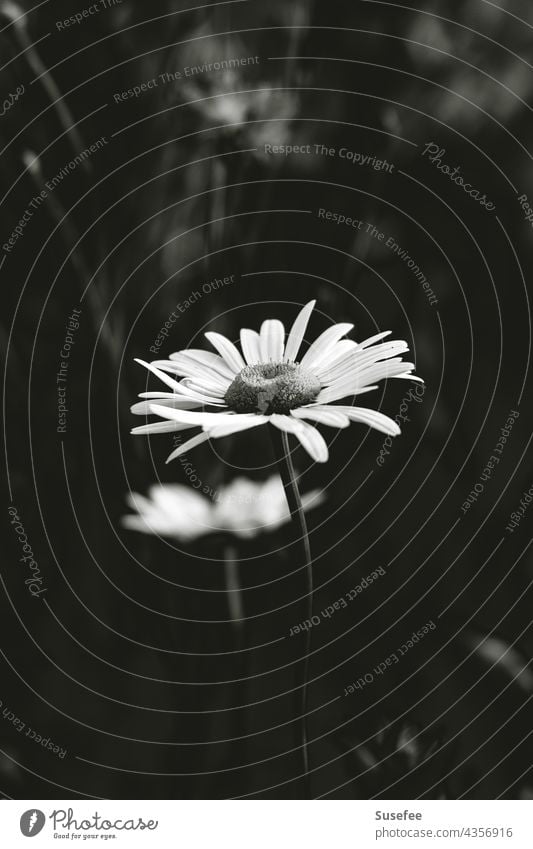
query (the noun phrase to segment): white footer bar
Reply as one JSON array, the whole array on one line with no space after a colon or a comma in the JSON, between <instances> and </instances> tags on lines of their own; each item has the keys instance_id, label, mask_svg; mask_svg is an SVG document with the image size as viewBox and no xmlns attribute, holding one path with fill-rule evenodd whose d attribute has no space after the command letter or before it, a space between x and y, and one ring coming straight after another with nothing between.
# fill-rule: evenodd
<instances>
[{"instance_id":1,"label":"white footer bar","mask_svg":"<svg viewBox=\"0 0 533 849\"><path fill-rule=\"evenodd\" d=\"M182 847L186 849L349 849L365 849L369 847L403 847L414 849L431 846L435 849L456 846L460 849L491 847L495 849L533 849L533 801L314 801L178 801L166 800L64 801L8 800L0 802L0 823L1 845L8 847L30 846L39 847L69 845L133 847Z\"/></svg>"}]
</instances>

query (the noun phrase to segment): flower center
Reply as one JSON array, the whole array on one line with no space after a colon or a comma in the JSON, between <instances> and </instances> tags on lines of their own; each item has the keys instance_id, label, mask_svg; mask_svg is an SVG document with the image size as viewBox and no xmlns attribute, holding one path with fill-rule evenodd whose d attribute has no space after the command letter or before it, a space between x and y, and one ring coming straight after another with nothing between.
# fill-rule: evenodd
<instances>
[{"instance_id":1,"label":"flower center","mask_svg":"<svg viewBox=\"0 0 533 849\"><path fill-rule=\"evenodd\" d=\"M239 413L249 413L268 414L278 413L285 414L298 407L312 402L320 392L321 384L316 376L296 363L264 363L245 367L234 379L227 391L225 401L231 409Z\"/></svg>"}]
</instances>

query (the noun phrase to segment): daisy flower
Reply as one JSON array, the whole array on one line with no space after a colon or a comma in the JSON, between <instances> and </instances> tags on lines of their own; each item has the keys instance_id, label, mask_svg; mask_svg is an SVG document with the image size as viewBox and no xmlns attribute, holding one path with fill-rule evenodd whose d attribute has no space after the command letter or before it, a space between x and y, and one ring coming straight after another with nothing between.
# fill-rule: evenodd
<instances>
[{"instance_id":1,"label":"daisy flower","mask_svg":"<svg viewBox=\"0 0 533 849\"><path fill-rule=\"evenodd\" d=\"M207 332L205 336L217 353L192 348L171 354L169 360L159 360L152 363L136 360L159 378L170 391L141 393L142 401L132 406L132 412L141 415L154 414L162 420L134 428L133 434L167 433L201 428L201 432L186 441L170 454L167 463L209 439L215 439L269 424L284 434L293 434L314 460L322 463L328 461L328 446L315 424L345 429L352 422L358 422L392 436L401 433L397 423L382 413L372 409L337 403L376 389L379 381L389 378L419 379L412 374L415 364L403 361L402 355L409 350L406 341L384 341L391 331L382 332L360 343L344 338L353 328L352 323L335 324L324 331L300 357L304 336L316 301L310 301L299 313L287 337L283 323L275 318L264 321L259 332L249 329L240 330L241 351L226 337L216 332Z\"/></svg>"},{"instance_id":2,"label":"daisy flower","mask_svg":"<svg viewBox=\"0 0 533 849\"><path fill-rule=\"evenodd\" d=\"M289 521L290 515L283 485L279 476L273 475L267 481L257 482L245 477L237 477L228 485L221 487L215 502L186 485L174 484L161 484L150 487L148 497L132 492L127 495L128 504L136 512L122 518L122 525L131 530L173 538L187 543L208 534L226 532L242 539L250 539L265 531L272 531ZM323 496L317 489L302 496L303 509L307 510L317 506L323 501Z\"/></svg>"}]
</instances>

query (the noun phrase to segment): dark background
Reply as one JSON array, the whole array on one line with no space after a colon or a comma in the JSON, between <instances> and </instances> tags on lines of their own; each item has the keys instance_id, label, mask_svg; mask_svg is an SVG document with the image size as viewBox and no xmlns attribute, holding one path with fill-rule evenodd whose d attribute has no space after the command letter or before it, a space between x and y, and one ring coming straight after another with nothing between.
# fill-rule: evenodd
<instances>
[{"instance_id":1,"label":"dark background","mask_svg":"<svg viewBox=\"0 0 533 849\"><path fill-rule=\"evenodd\" d=\"M303 640L287 634L304 616L304 575L286 529L238 545L247 626L239 635L229 620L221 559L227 540L211 536L187 546L130 533L119 526L128 490L143 492L156 480L187 482L179 461L165 467L171 437L132 438L129 408L147 380L132 358L155 359L149 350L170 312L205 282L235 273L235 283L200 299L177 322L160 356L188 346L201 347L208 328L237 339L239 329L275 316L290 324L302 302L318 300L308 339L334 322L353 321L357 340L386 328L408 341L427 389L381 468L376 462L385 437L356 424L346 431L323 430L330 444L330 463L314 466L302 450L294 455L306 489L324 488L327 501L309 516L319 612L380 565L387 573L347 608L313 630L310 700L312 795L333 798L531 798L531 515L528 511L512 535L505 528L533 481L529 301L533 235L516 195L532 195L533 17L525 0L495 6L480 0L409 4L307 0L210 4L188 12L189 3L124 1L62 31L55 23L78 11L70 1L18 5L28 15L13 24L9 4L0 4L1 100L24 84L24 94L0 119L3 244L44 182L102 135L108 142L62 181L37 211L1 267L3 315L0 339L5 354L6 538L2 568L1 706L69 752L63 760L20 734L3 715L0 724L0 789L7 798L210 798L242 796L297 798L302 794L297 712ZM268 433L250 432L190 452L199 477L215 490L243 471L260 480L273 472ZM370 236L317 219L320 206L373 223L406 250L428 278L438 301L432 305L406 263ZM258 55L261 61L227 74L216 70L165 84L118 104L112 96L164 73L226 58ZM265 156L264 143L341 146L394 163L393 174L327 156ZM57 434L56 375L68 317L74 308L83 309L69 368L67 434ZM7 508L16 505L48 590L39 600L28 593ZM421 156L430 141L497 206L488 212ZM430 620L437 627L385 674L349 697L343 689L373 669ZM468 513L460 509L482 474L512 409L520 413L495 472ZM395 380L367 399L394 417L411 384Z\"/></svg>"}]
</instances>

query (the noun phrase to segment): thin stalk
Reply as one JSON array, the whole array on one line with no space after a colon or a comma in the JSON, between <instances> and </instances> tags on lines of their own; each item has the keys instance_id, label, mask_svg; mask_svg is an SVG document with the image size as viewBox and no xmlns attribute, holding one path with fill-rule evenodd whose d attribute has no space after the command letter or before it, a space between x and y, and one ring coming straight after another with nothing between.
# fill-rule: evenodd
<instances>
[{"instance_id":1,"label":"thin stalk","mask_svg":"<svg viewBox=\"0 0 533 849\"><path fill-rule=\"evenodd\" d=\"M30 67L35 74L42 84L57 115L71 145L76 154L81 153L87 146L75 125L74 119L55 80L41 58L27 31L26 14L18 5L12 2L4 3L3 14L11 20L14 28L14 32ZM83 160L82 166L89 174L92 170L92 164L87 160Z\"/></svg>"},{"instance_id":2,"label":"thin stalk","mask_svg":"<svg viewBox=\"0 0 533 849\"><path fill-rule=\"evenodd\" d=\"M70 247L69 258L77 274L81 285L93 280L83 252L81 246L81 237L56 195L47 192L47 201L53 217L67 247ZM87 300L92 313L96 331L101 334L103 343L114 365L119 362L120 354L120 348L116 340L116 334L109 326L109 322L104 321L104 306L98 287L93 283L87 290ZM39 189L44 189L45 183L39 158L27 151L22 158L28 169L29 174Z\"/></svg>"},{"instance_id":3,"label":"thin stalk","mask_svg":"<svg viewBox=\"0 0 533 849\"><path fill-rule=\"evenodd\" d=\"M239 567L237 551L233 545L229 544L224 547L224 567L225 583L229 615L236 637L236 642L240 644L244 623L244 610L239 577Z\"/></svg>"},{"instance_id":4,"label":"thin stalk","mask_svg":"<svg viewBox=\"0 0 533 849\"><path fill-rule=\"evenodd\" d=\"M226 593L229 614L232 626L233 638L233 667L236 673L235 677L242 682L231 684L231 710L229 722L229 734L233 741L230 748L230 764L236 768L240 768L246 761L246 728L241 726L242 716L241 705L246 703L245 693L247 669L247 656L244 650L245 646L245 619L244 606L239 573L239 562L237 549L233 544L227 543L224 547L224 569Z\"/></svg>"},{"instance_id":5,"label":"thin stalk","mask_svg":"<svg viewBox=\"0 0 533 849\"><path fill-rule=\"evenodd\" d=\"M311 552L307 524L297 481L297 475L292 461L287 433L278 431L272 427L271 436L278 465L291 515L293 526L297 530L295 541L301 548L305 566L305 619L311 619L313 608L313 577ZM308 709L308 692L309 666L311 650L311 627L306 631L301 693L301 744L305 791L305 797L311 799L311 793L309 769L308 721L307 717Z\"/></svg>"}]
</instances>

